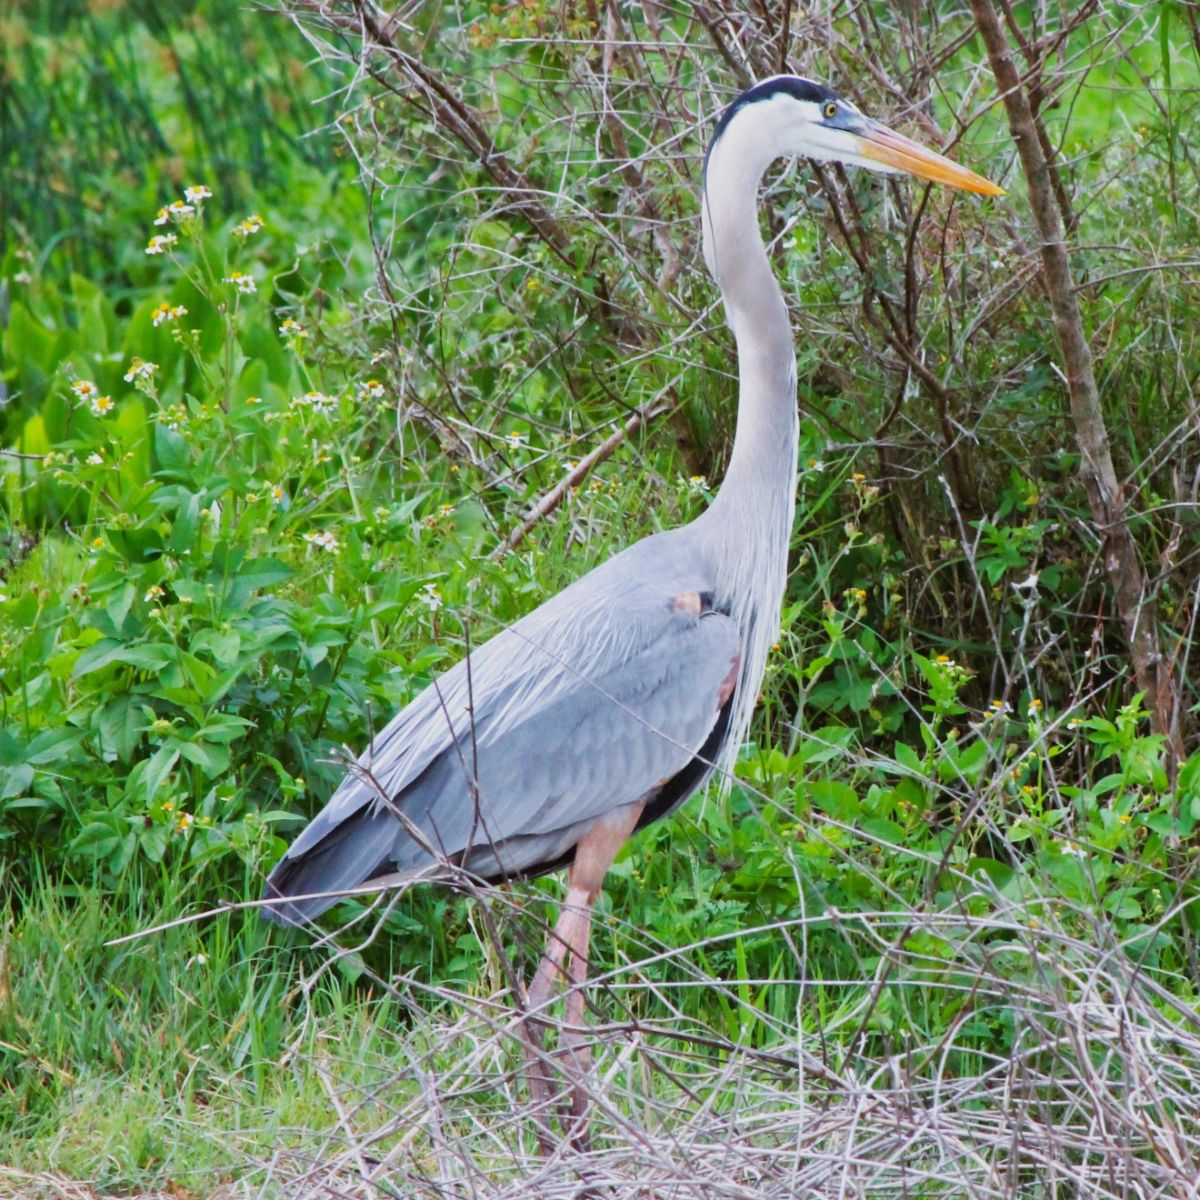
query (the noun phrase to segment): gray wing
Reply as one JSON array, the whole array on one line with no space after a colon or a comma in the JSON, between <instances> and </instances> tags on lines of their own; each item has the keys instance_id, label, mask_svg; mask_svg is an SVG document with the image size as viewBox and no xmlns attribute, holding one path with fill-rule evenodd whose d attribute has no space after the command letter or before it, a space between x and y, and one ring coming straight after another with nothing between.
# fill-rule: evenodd
<instances>
[{"instance_id":1,"label":"gray wing","mask_svg":"<svg viewBox=\"0 0 1200 1200\"><path fill-rule=\"evenodd\" d=\"M733 620L710 607L711 578L671 533L639 543L586 576L474 652L399 712L347 775L325 808L298 837L268 880L268 896L349 889L379 874L416 871L446 858L489 878L523 874L560 861L596 817L650 796L690 764L715 728L740 656L739 638ZM312 901L282 908L281 919L315 915L333 901Z\"/></svg>"}]
</instances>

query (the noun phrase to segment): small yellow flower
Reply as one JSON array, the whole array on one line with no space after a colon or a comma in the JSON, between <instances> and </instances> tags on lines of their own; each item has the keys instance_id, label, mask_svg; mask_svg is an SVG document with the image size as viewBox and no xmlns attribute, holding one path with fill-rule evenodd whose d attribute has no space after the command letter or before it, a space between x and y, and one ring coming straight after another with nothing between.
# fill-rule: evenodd
<instances>
[{"instance_id":1,"label":"small yellow flower","mask_svg":"<svg viewBox=\"0 0 1200 1200\"><path fill-rule=\"evenodd\" d=\"M194 822L194 818L192 814L185 812L180 812L175 828L178 833L185 833L190 829Z\"/></svg>"},{"instance_id":2,"label":"small yellow flower","mask_svg":"<svg viewBox=\"0 0 1200 1200\"><path fill-rule=\"evenodd\" d=\"M951 665L953 660L947 654L938 654L935 659L935 662L942 665Z\"/></svg>"},{"instance_id":3,"label":"small yellow flower","mask_svg":"<svg viewBox=\"0 0 1200 1200\"><path fill-rule=\"evenodd\" d=\"M164 589L160 586L156 584L150 586L147 590L144 596L144 601L148 603L162 599L166 594Z\"/></svg>"},{"instance_id":4,"label":"small yellow flower","mask_svg":"<svg viewBox=\"0 0 1200 1200\"><path fill-rule=\"evenodd\" d=\"M521 447L527 436L521 433L514 432L506 435L505 440L510 447L515 449Z\"/></svg>"},{"instance_id":5,"label":"small yellow flower","mask_svg":"<svg viewBox=\"0 0 1200 1200\"><path fill-rule=\"evenodd\" d=\"M286 491L282 485L276 484L271 487L271 496L274 503L282 505L286 499Z\"/></svg>"},{"instance_id":6,"label":"small yellow flower","mask_svg":"<svg viewBox=\"0 0 1200 1200\"><path fill-rule=\"evenodd\" d=\"M251 396L246 398L245 403L248 405L258 405L263 403L262 397L256 396Z\"/></svg>"},{"instance_id":7,"label":"small yellow flower","mask_svg":"<svg viewBox=\"0 0 1200 1200\"><path fill-rule=\"evenodd\" d=\"M156 216L153 223L157 226L162 226L167 224L170 218L170 210L166 207L161 207L157 212Z\"/></svg>"},{"instance_id":8,"label":"small yellow flower","mask_svg":"<svg viewBox=\"0 0 1200 1200\"><path fill-rule=\"evenodd\" d=\"M102 549L105 544L105 538L97 536L92 539L91 546L95 549Z\"/></svg>"},{"instance_id":9,"label":"small yellow flower","mask_svg":"<svg viewBox=\"0 0 1200 1200\"><path fill-rule=\"evenodd\" d=\"M236 237L244 238L252 235L260 231L263 227L263 219L257 214L253 214L240 222L234 227L233 232Z\"/></svg>"},{"instance_id":10,"label":"small yellow flower","mask_svg":"<svg viewBox=\"0 0 1200 1200\"><path fill-rule=\"evenodd\" d=\"M854 473L852 476L852 482L856 484L860 484L866 481L866 475L862 473Z\"/></svg>"},{"instance_id":11,"label":"small yellow flower","mask_svg":"<svg viewBox=\"0 0 1200 1200\"><path fill-rule=\"evenodd\" d=\"M89 380L80 380L72 384L72 390L80 400L86 400L98 394L98 389L95 383Z\"/></svg>"},{"instance_id":12,"label":"small yellow flower","mask_svg":"<svg viewBox=\"0 0 1200 1200\"><path fill-rule=\"evenodd\" d=\"M168 207L169 216L176 221L180 221L188 217L193 215L195 211L194 207L190 204L178 200L172 202Z\"/></svg>"},{"instance_id":13,"label":"small yellow flower","mask_svg":"<svg viewBox=\"0 0 1200 1200\"><path fill-rule=\"evenodd\" d=\"M178 242L178 237L174 234L152 236L144 252L148 255L161 255Z\"/></svg>"},{"instance_id":14,"label":"small yellow flower","mask_svg":"<svg viewBox=\"0 0 1200 1200\"><path fill-rule=\"evenodd\" d=\"M442 516L448 516L454 513L454 504L444 503L440 505L440 511Z\"/></svg>"},{"instance_id":15,"label":"small yellow flower","mask_svg":"<svg viewBox=\"0 0 1200 1200\"><path fill-rule=\"evenodd\" d=\"M361 385L361 392L364 398L377 399L383 397L385 389L382 383L375 379L370 379Z\"/></svg>"},{"instance_id":16,"label":"small yellow flower","mask_svg":"<svg viewBox=\"0 0 1200 1200\"><path fill-rule=\"evenodd\" d=\"M1118 822L1122 825L1128 825L1132 819L1131 814L1125 813L1116 815Z\"/></svg>"},{"instance_id":17,"label":"small yellow flower","mask_svg":"<svg viewBox=\"0 0 1200 1200\"><path fill-rule=\"evenodd\" d=\"M91 410L94 415L102 417L109 415L115 408L115 402L107 395L93 397L90 406Z\"/></svg>"},{"instance_id":18,"label":"small yellow flower","mask_svg":"<svg viewBox=\"0 0 1200 1200\"><path fill-rule=\"evenodd\" d=\"M286 318L279 327L279 333L285 337L300 338L305 338L309 335L301 323L291 318Z\"/></svg>"}]
</instances>

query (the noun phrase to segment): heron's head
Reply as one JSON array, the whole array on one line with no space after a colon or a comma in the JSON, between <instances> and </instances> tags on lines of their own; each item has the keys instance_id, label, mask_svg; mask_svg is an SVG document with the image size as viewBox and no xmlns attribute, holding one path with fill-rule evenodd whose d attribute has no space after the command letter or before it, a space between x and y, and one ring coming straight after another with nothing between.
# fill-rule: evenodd
<instances>
[{"instance_id":1,"label":"heron's head","mask_svg":"<svg viewBox=\"0 0 1200 1200\"><path fill-rule=\"evenodd\" d=\"M757 143L765 160L784 155L807 157L820 162L837 162L886 173L903 173L984 195L1003 195L1004 188L874 121L827 86L797 76L781 75L766 80L743 92L722 115L710 146L710 159L723 137L735 133Z\"/></svg>"}]
</instances>

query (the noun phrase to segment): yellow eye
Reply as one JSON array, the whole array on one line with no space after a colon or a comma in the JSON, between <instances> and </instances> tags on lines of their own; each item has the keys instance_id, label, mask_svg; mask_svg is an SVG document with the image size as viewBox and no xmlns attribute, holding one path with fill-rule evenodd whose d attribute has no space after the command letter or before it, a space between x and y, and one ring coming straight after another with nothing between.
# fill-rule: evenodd
<instances>
[{"instance_id":1,"label":"yellow eye","mask_svg":"<svg viewBox=\"0 0 1200 1200\"><path fill-rule=\"evenodd\" d=\"M837 102L830 100L823 105L823 116L827 119L831 119L837 115L838 109Z\"/></svg>"}]
</instances>

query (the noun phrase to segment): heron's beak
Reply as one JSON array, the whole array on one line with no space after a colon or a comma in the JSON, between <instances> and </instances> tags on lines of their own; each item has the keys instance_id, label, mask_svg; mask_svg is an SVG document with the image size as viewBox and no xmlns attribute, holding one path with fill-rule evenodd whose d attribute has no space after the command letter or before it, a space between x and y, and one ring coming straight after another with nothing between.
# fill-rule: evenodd
<instances>
[{"instance_id":1,"label":"heron's beak","mask_svg":"<svg viewBox=\"0 0 1200 1200\"><path fill-rule=\"evenodd\" d=\"M864 157L896 170L925 179L983 195L1005 195L1005 190L984 177L917 143L875 122L869 122L863 131L857 132L859 153Z\"/></svg>"}]
</instances>

